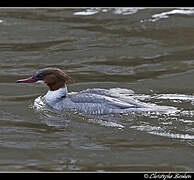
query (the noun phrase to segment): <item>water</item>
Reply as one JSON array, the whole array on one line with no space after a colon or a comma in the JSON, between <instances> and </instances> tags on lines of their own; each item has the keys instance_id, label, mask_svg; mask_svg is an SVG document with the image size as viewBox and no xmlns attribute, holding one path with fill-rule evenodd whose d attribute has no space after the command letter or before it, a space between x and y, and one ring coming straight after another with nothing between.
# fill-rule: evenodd
<instances>
[{"instance_id":1,"label":"water","mask_svg":"<svg viewBox=\"0 0 194 180\"><path fill-rule=\"evenodd\" d=\"M194 73L194 8L57 8L28 8L24 9L4 8L0 10L0 128L0 171L54 171L61 172L88 171L101 172L106 171L194 171L194 166L194 83L193 79ZM121 115L85 116L76 112L58 112L50 109L40 101L40 97L46 93L48 88L42 84L15 84L16 80L29 77L40 68L57 67L62 69L70 75L75 82L68 85L69 91L78 91L90 88L124 88L133 90L135 98L147 103L176 107L177 112L161 113L156 112L138 113L133 113Z\"/></svg>"}]
</instances>

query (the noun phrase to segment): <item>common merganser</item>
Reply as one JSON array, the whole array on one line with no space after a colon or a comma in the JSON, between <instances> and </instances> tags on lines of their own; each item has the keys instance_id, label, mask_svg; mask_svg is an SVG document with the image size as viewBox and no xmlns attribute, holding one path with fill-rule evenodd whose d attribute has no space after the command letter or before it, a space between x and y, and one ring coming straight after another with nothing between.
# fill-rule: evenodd
<instances>
[{"instance_id":1,"label":"common merganser","mask_svg":"<svg viewBox=\"0 0 194 180\"><path fill-rule=\"evenodd\" d=\"M96 115L105 114L120 114L132 112L147 111L152 111L160 109L161 110L166 110L169 108L163 106L159 106L152 104L148 104L141 102L137 100L132 97L133 91L126 89L116 88L108 89L110 90L104 89L99 89L101 88L83 90L79 92L74 92L68 93L66 83L71 80L72 80L70 76L68 76L65 72L60 69L56 68L43 68L45 69L38 70L33 76L29 78L15 81L18 83L33 83L39 81L44 81L49 88L49 90L44 97L48 105L57 110L73 110L78 111L82 113L89 114L98 114Z\"/></svg>"}]
</instances>

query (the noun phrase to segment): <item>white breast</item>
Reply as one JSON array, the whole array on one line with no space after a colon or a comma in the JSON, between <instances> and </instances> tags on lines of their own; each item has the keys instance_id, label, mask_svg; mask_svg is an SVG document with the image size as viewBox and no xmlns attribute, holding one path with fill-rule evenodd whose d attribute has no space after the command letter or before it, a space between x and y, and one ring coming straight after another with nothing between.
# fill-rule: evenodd
<instances>
[{"instance_id":1,"label":"white breast","mask_svg":"<svg viewBox=\"0 0 194 180\"><path fill-rule=\"evenodd\" d=\"M52 91L48 91L46 95L45 94L45 99L48 104L52 106L53 106L57 103L62 100L62 97L65 97L67 94L67 89L66 84L64 88L57 89L59 90Z\"/></svg>"}]
</instances>

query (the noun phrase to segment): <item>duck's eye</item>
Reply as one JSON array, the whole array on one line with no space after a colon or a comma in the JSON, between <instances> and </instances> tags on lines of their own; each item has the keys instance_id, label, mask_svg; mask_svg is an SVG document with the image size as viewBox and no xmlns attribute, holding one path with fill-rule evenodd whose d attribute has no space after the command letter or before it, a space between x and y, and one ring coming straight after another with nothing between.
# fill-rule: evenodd
<instances>
[{"instance_id":1,"label":"duck's eye","mask_svg":"<svg viewBox=\"0 0 194 180\"><path fill-rule=\"evenodd\" d=\"M33 78L36 80L42 80L43 79L43 75L41 74L36 74L38 75L33 75Z\"/></svg>"}]
</instances>

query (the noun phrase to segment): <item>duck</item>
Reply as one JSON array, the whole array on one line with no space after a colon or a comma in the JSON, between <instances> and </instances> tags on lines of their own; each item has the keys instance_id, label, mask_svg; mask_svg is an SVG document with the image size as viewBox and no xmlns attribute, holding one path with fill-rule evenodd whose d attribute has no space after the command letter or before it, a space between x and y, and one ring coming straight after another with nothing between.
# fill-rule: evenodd
<instances>
[{"instance_id":1,"label":"duck","mask_svg":"<svg viewBox=\"0 0 194 180\"><path fill-rule=\"evenodd\" d=\"M149 104L142 102L132 97L134 93L131 89L117 88L106 89L96 88L83 90L79 92L68 92L67 87L68 82L73 81L71 77L67 73L62 70L58 68L43 68L34 73L32 76L26 79L17 80L16 83L34 83L39 81L43 81L49 88L48 92L43 96L47 104L53 108L60 111L70 110L71 111L77 111L81 113L88 114L98 115L115 114L123 114L133 112L151 111L158 110L158 106L154 104Z\"/></svg>"}]
</instances>

